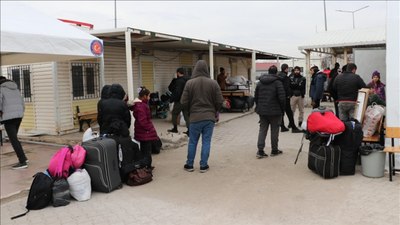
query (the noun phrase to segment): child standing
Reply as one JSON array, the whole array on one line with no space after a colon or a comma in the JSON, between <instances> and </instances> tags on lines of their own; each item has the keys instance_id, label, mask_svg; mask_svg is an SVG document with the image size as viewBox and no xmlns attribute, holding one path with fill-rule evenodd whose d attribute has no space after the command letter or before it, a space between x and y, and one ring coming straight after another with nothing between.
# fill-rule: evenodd
<instances>
[{"instance_id":1,"label":"child standing","mask_svg":"<svg viewBox=\"0 0 400 225\"><path fill-rule=\"evenodd\" d=\"M139 94L139 98L137 98L133 101L133 105L131 109L133 110L133 114L135 119L134 126L135 124L134 133L134 138L140 142L140 148L143 155L145 159L147 169L148 168L152 168L152 155L151 157L152 152L153 142L158 141L159 139L155 128L151 120L151 112L149 107L148 102L150 98L150 91L143 86L138 89Z\"/></svg>"}]
</instances>

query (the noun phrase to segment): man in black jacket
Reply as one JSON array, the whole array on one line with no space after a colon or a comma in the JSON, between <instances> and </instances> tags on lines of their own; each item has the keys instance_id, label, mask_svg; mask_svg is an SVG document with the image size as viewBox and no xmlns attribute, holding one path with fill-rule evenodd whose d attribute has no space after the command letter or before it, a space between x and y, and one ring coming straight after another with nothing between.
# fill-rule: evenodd
<instances>
[{"instance_id":1,"label":"man in black jacket","mask_svg":"<svg viewBox=\"0 0 400 225\"><path fill-rule=\"evenodd\" d=\"M303 121L304 115L304 100L306 89L306 78L301 75L300 72L300 67L296 66L294 69L294 73L289 76L291 93L290 104L293 114L295 114L297 106L299 109L298 124L300 128ZM294 132L293 127L292 130Z\"/></svg>"},{"instance_id":2,"label":"man in black jacket","mask_svg":"<svg viewBox=\"0 0 400 225\"><path fill-rule=\"evenodd\" d=\"M365 83L360 76L356 74L357 66L353 63L348 63L347 66L346 71L341 74L337 76L333 84L332 90L337 97L339 113L339 118L343 121L347 121L352 118L354 118L355 107L358 95L358 90L362 88L367 88Z\"/></svg>"},{"instance_id":3,"label":"man in black jacket","mask_svg":"<svg viewBox=\"0 0 400 225\"><path fill-rule=\"evenodd\" d=\"M174 84L170 86L172 94L170 102L174 102L172 113L172 120L173 128L168 130L168 132L177 133L178 133L177 125L178 121L177 120L178 116L182 111L186 125L187 128L189 128L189 113L187 107L184 107L180 102L181 96L183 92L186 83L188 79L190 78L186 76L185 77L183 68L178 68L176 72L177 76L171 83L174 82ZM188 134L188 129L184 133Z\"/></svg>"},{"instance_id":4,"label":"man in black jacket","mask_svg":"<svg viewBox=\"0 0 400 225\"><path fill-rule=\"evenodd\" d=\"M254 100L256 105L255 111L259 116L260 120L259 121L260 125L257 146L258 147L257 158L263 158L268 156L264 151L265 145L265 141L270 124L271 126L271 156L279 155L283 152L278 149L279 133L279 129L280 123L282 119L285 108L286 97L284 88L282 83L277 73L277 66L271 66L268 71L268 74L264 74L260 77L260 81L256 87Z\"/></svg>"},{"instance_id":5,"label":"man in black jacket","mask_svg":"<svg viewBox=\"0 0 400 225\"><path fill-rule=\"evenodd\" d=\"M281 70L278 74L278 76L281 80L283 84L284 89L286 98L285 99L285 109L284 111L288 117L289 123L288 128L292 128L292 132L295 133L301 132L296 126L294 122L293 113L290 104L291 93L290 90L290 80L288 76L288 72L289 68L287 64L282 64L281 66ZM281 132L285 132L289 130L289 129L285 127L284 122L284 116L282 116L281 127Z\"/></svg>"}]
</instances>

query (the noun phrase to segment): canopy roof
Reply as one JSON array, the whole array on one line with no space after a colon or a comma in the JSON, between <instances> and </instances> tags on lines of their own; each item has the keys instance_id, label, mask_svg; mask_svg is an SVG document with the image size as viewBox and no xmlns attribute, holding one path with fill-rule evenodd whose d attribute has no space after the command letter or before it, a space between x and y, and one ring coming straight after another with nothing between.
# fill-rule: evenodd
<instances>
[{"instance_id":1,"label":"canopy roof","mask_svg":"<svg viewBox=\"0 0 400 225\"><path fill-rule=\"evenodd\" d=\"M50 61L58 61L80 59L98 57L102 55L102 41L96 37L93 36L68 24L63 23L55 18L48 17L19 2L5 1L1 1L1 41L0 50L1 56L0 60L1 65L28 63ZM101 51L96 54L92 53L92 47L95 42Z\"/></svg>"},{"instance_id":2,"label":"canopy roof","mask_svg":"<svg viewBox=\"0 0 400 225\"><path fill-rule=\"evenodd\" d=\"M102 39L106 45L119 46L125 46L125 31L130 30L131 34L132 46L139 47L145 50L157 49L164 50L169 50L184 51L200 53L208 53L209 49L209 41L173 35L138 29L136 28L127 27L125 28L120 28L108 30L94 30L90 32L93 35ZM251 58L252 56L253 49L244 48L215 42L211 42L213 46L214 56L219 54L223 55L238 56L247 58ZM288 56L255 50L256 54L256 59L287 59L292 58Z\"/></svg>"},{"instance_id":3,"label":"canopy roof","mask_svg":"<svg viewBox=\"0 0 400 225\"><path fill-rule=\"evenodd\" d=\"M386 47L386 29L383 27L379 27L375 28L355 29L351 30L329 31L315 34L315 35L301 46L298 47L299 50L307 50L317 52L332 54L343 54L345 48L347 49L348 53L352 53L352 48Z\"/></svg>"}]
</instances>

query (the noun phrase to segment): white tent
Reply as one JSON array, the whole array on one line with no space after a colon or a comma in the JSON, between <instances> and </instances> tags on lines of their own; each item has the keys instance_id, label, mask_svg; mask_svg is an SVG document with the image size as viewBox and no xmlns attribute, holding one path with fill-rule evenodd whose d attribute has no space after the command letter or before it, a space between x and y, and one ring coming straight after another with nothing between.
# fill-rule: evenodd
<instances>
[{"instance_id":1,"label":"white tent","mask_svg":"<svg viewBox=\"0 0 400 225\"><path fill-rule=\"evenodd\" d=\"M103 46L101 40L83 31L62 22L54 18L48 17L21 3L9 1L1 1L1 40L0 54L1 52L0 64L5 65L51 61L60 61L101 57L103 52Z\"/></svg>"}]
</instances>

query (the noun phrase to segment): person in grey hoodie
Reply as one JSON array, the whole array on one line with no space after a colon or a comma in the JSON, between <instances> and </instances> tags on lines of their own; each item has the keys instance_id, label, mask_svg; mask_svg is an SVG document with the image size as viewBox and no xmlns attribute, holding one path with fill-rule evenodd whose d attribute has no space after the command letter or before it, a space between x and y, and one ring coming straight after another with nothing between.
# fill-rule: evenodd
<instances>
[{"instance_id":1,"label":"person in grey hoodie","mask_svg":"<svg viewBox=\"0 0 400 225\"><path fill-rule=\"evenodd\" d=\"M18 163L12 166L12 169L22 169L28 167L27 163L28 161L17 135L24 113L25 108L23 99L17 85L14 81L6 79L4 76L0 76L0 123L4 124L5 129L7 133L12 146L19 160Z\"/></svg>"},{"instance_id":2,"label":"person in grey hoodie","mask_svg":"<svg viewBox=\"0 0 400 225\"><path fill-rule=\"evenodd\" d=\"M184 169L190 172L194 171L194 167L193 167L196 150L200 135L202 136L202 144L200 166L200 172L205 172L209 169L208 160L210 152L210 145L217 113L220 109L223 101L223 97L218 83L210 78L210 76L207 63L203 60L199 60L196 65L192 74L192 77L186 84L183 91L180 102L189 109L189 118L190 122L189 129L189 139L187 160Z\"/></svg>"},{"instance_id":3,"label":"person in grey hoodie","mask_svg":"<svg viewBox=\"0 0 400 225\"><path fill-rule=\"evenodd\" d=\"M282 151L278 149L279 133L279 129L282 118L285 110L286 98L285 90L280 78L277 74L277 67L273 65L268 70L268 74L264 74L260 77L260 81L256 87L254 97L256 106L255 110L258 115L259 113L259 121L260 125L257 145L258 149L256 156L258 158L263 158L268 156L264 151L265 145L265 141L270 124L271 126L271 156L282 154Z\"/></svg>"}]
</instances>

